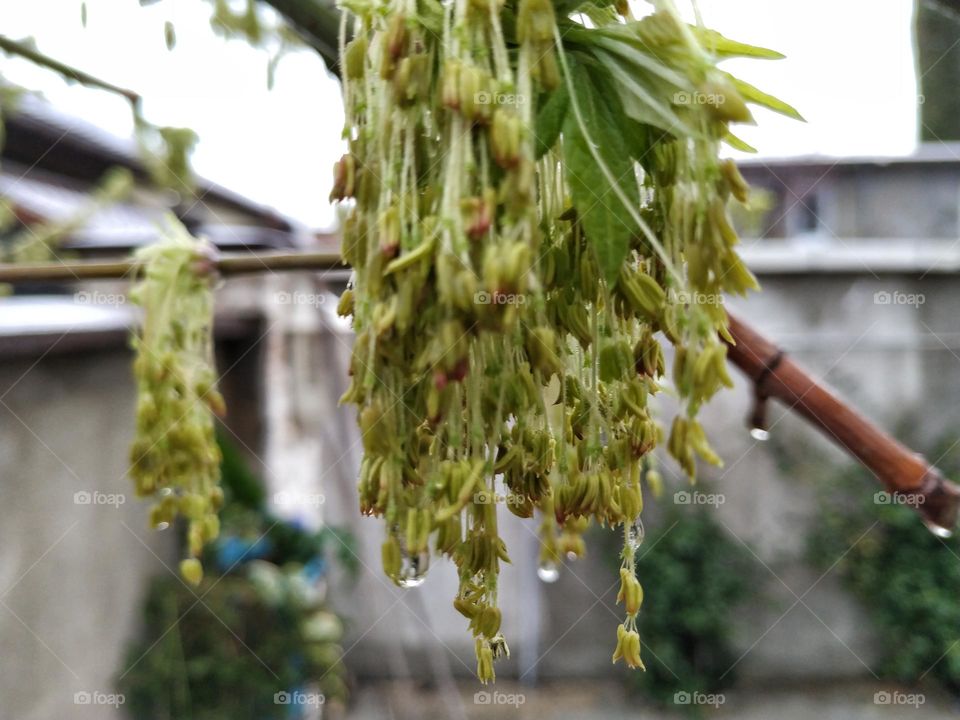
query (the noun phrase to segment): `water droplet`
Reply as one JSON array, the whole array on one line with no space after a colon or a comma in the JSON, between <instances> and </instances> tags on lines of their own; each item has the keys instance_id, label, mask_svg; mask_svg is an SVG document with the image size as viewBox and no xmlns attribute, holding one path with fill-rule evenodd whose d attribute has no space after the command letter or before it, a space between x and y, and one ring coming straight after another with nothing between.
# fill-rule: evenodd
<instances>
[{"instance_id":1,"label":"water droplet","mask_svg":"<svg viewBox=\"0 0 960 720\"><path fill-rule=\"evenodd\" d=\"M627 543L632 550L637 550L643 542L645 535L645 530L641 518L638 516L633 522L628 530L627 537Z\"/></svg>"},{"instance_id":2,"label":"water droplet","mask_svg":"<svg viewBox=\"0 0 960 720\"><path fill-rule=\"evenodd\" d=\"M750 436L754 439L761 442L765 442L769 439L770 435L769 431L759 427L755 427L750 429Z\"/></svg>"},{"instance_id":3,"label":"water droplet","mask_svg":"<svg viewBox=\"0 0 960 720\"><path fill-rule=\"evenodd\" d=\"M429 569L430 559L429 552L425 551L416 556L410 556L403 552L402 561L400 572L396 583L401 587L406 589L421 586L425 580Z\"/></svg>"},{"instance_id":4,"label":"water droplet","mask_svg":"<svg viewBox=\"0 0 960 720\"><path fill-rule=\"evenodd\" d=\"M949 538L953 536L953 531L950 529L933 523L928 521L924 521L925 525L930 532L937 537L944 539Z\"/></svg>"},{"instance_id":5,"label":"water droplet","mask_svg":"<svg viewBox=\"0 0 960 720\"><path fill-rule=\"evenodd\" d=\"M538 578L545 583L555 583L559 578L560 574L556 563L549 561L544 561L539 564L537 571Z\"/></svg>"},{"instance_id":6,"label":"water droplet","mask_svg":"<svg viewBox=\"0 0 960 720\"><path fill-rule=\"evenodd\" d=\"M162 531L167 529L170 527L170 523L168 522L163 521L156 524L155 529L159 531Z\"/></svg>"},{"instance_id":7,"label":"water droplet","mask_svg":"<svg viewBox=\"0 0 960 720\"><path fill-rule=\"evenodd\" d=\"M161 497L165 497L169 496L173 494L173 488L165 487L160 489L156 494Z\"/></svg>"},{"instance_id":8,"label":"water droplet","mask_svg":"<svg viewBox=\"0 0 960 720\"><path fill-rule=\"evenodd\" d=\"M578 556L576 552L572 551L568 551L566 554L566 559L571 562L577 560Z\"/></svg>"}]
</instances>

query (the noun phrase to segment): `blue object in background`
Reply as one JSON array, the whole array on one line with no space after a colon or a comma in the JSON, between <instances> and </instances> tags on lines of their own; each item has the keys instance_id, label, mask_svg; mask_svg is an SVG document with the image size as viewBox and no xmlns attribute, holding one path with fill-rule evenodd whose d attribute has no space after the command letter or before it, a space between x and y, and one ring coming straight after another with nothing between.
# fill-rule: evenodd
<instances>
[{"instance_id":1,"label":"blue object in background","mask_svg":"<svg viewBox=\"0 0 960 720\"><path fill-rule=\"evenodd\" d=\"M225 572L241 563L267 557L273 549L272 543L264 537L259 538L253 541L236 536L223 536L215 543L216 562L220 571Z\"/></svg>"}]
</instances>

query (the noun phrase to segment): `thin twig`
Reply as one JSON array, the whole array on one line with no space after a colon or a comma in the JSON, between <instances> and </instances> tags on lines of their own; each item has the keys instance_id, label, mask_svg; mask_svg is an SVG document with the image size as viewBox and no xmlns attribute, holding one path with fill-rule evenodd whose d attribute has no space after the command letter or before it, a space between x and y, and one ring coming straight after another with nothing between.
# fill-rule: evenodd
<instances>
[{"instance_id":1,"label":"thin twig","mask_svg":"<svg viewBox=\"0 0 960 720\"><path fill-rule=\"evenodd\" d=\"M80 83L86 86L98 88L121 95L135 105L140 102L140 96L134 91L114 85L44 54L24 42L13 40L0 34L0 50L10 55L20 56L40 66L45 67L59 74L68 80Z\"/></svg>"},{"instance_id":2,"label":"thin twig","mask_svg":"<svg viewBox=\"0 0 960 720\"><path fill-rule=\"evenodd\" d=\"M116 261L87 261L25 264L0 264L0 283L51 282L85 280L105 280L129 278L139 273L142 267L139 261L133 258ZM225 276L256 273L267 271L302 270L326 270L346 267L338 253L322 252L272 252L268 253L249 253L220 256L212 262L220 274Z\"/></svg>"}]
</instances>

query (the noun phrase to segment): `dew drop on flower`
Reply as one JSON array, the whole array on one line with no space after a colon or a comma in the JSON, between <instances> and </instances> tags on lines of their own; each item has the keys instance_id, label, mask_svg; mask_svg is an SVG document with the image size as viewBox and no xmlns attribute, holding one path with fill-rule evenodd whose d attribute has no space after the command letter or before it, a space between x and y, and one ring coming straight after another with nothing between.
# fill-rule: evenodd
<instances>
[{"instance_id":1,"label":"dew drop on flower","mask_svg":"<svg viewBox=\"0 0 960 720\"><path fill-rule=\"evenodd\" d=\"M549 561L539 563L537 571L538 578L545 583L555 583L559 578L560 573L556 563Z\"/></svg>"},{"instance_id":2,"label":"dew drop on flower","mask_svg":"<svg viewBox=\"0 0 960 720\"><path fill-rule=\"evenodd\" d=\"M429 552L425 551L415 556L410 556L404 552L402 556L402 564L397 584L401 587L406 589L417 587L423 584L426 578L430 563L430 557Z\"/></svg>"},{"instance_id":3,"label":"dew drop on flower","mask_svg":"<svg viewBox=\"0 0 960 720\"><path fill-rule=\"evenodd\" d=\"M627 542L630 548L635 551L639 548L643 541L645 536L645 532L642 519L638 516L633 522L628 530L627 537Z\"/></svg>"}]
</instances>

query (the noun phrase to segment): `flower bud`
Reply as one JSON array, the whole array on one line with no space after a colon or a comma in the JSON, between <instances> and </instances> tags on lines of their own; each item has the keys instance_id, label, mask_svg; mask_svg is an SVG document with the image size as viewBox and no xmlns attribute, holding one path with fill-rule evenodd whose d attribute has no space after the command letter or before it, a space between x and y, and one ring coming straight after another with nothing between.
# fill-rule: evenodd
<instances>
[{"instance_id":1,"label":"flower bud","mask_svg":"<svg viewBox=\"0 0 960 720\"><path fill-rule=\"evenodd\" d=\"M708 81L701 87L701 91L711 102L706 103L706 108L711 116L718 121L748 123L753 123L753 117L744 100L731 81L721 75L712 80Z\"/></svg>"},{"instance_id":2,"label":"flower bud","mask_svg":"<svg viewBox=\"0 0 960 720\"><path fill-rule=\"evenodd\" d=\"M510 169L516 167L520 159L520 150L522 126L522 121L514 112L498 108L493 114L493 119L490 134L490 144L495 161L504 169Z\"/></svg>"},{"instance_id":3,"label":"flower bud","mask_svg":"<svg viewBox=\"0 0 960 720\"><path fill-rule=\"evenodd\" d=\"M462 67L462 63L456 58L450 58L445 61L443 68L441 82L441 100L443 105L448 108L454 110L459 110L461 105L460 96L460 79Z\"/></svg>"},{"instance_id":4,"label":"flower bud","mask_svg":"<svg viewBox=\"0 0 960 720\"><path fill-rule=\"evenodd\" d=\"M199 586L203 578L203 569L199 560L195 558L181 560L179 567L180 573L183 579L194 586Z\"/></svg>"},{"instance_id":5,"label":"flower bud","mask_svg":"<svg viewBox=\"0 0 960 720\"><path fill-rule=\"evenodd\" d=\"M406 17L401 13L395 13L391 17L388 23L388 27L385 41L386 45L386 49L392 58L396 59L402 54L405 48L408 35Z\"/></svg>"},{"instance_id":6,"label":"flower bud","mask_svg":"<svg viewBox=\"0 0 960 720\"><path fill-rule=\"evenodd\" d=\"M335 164L334 173L334 184L330 194L330 201L340 201L354 196L355 192L356 174L356 162L354 157L349 153L342 156L340 160Z\"/></svg>"},{"instance_id":7,"label":"flower bud","mask_svg":"<svg viewBox=\"0 0 960 720\"><path fill-rule=\"evenodd\" d=\"M461 200L461 208L464 218L464 224L467 235L471 240L479 240L487 235L492 225L496 208L496 197L493 189L487 189L481 197L472 197Z\"/></svg>"},{"instance_id":8,"label":"flower bud","mask_svg":"<svg viewBox=\"0 0 960 720\"><path fill-rule=\"evenodd\" d=\"M720 163L721 176L729 188L731 193L738 201L745 204L749 199L749 185L740 172L734 160L727 158Z\"/></svg>"},{"instance_id":9,"label":"flower bud","mask_svg":"<svg viewBox=\"0 0 960 720\"><path fill-rule=\"evenodd\" d=\"M483 124L490 120L492 107L491 98L491 78L485 70L474 66L463 66L460 71L459 96L459 105L461 113L467 120Z\"/></svg>"},{"instance_id":10,"label":"flower bud","mask_svg":"<svg viewBox=\"0 0 960 720\"><path fill-rule=\"evenodd\" d=\"M357 80L362 79L365 73L365 65L368 48L368 43L365 35L360 35L350 42L345 48L344 65L345 74L348 80Z\"/></svg>"},{"instance_id":11,"label":"flower bud","mask_svg":"<svg viewBox=\"0 0 960 720\"><path fill-rule=\"evenodd\" d=\"M517 41L522 44L528 42L539 44L554 39L555 17L553 5L550 0L520 0L517 16Z\"/></svg>"},{"instance_id":12,"label":"flower bud","mask_svg":"<svg viewBox=\"0 0 960 720\"><path fill-rule=\"evenodd\" d=\"M378 236L379 246L382 256L388 259L392 259L398 253L401 240L401 224L398 206L393 205L382 212L378 220Z\"/></svg>"}]
</instances>

